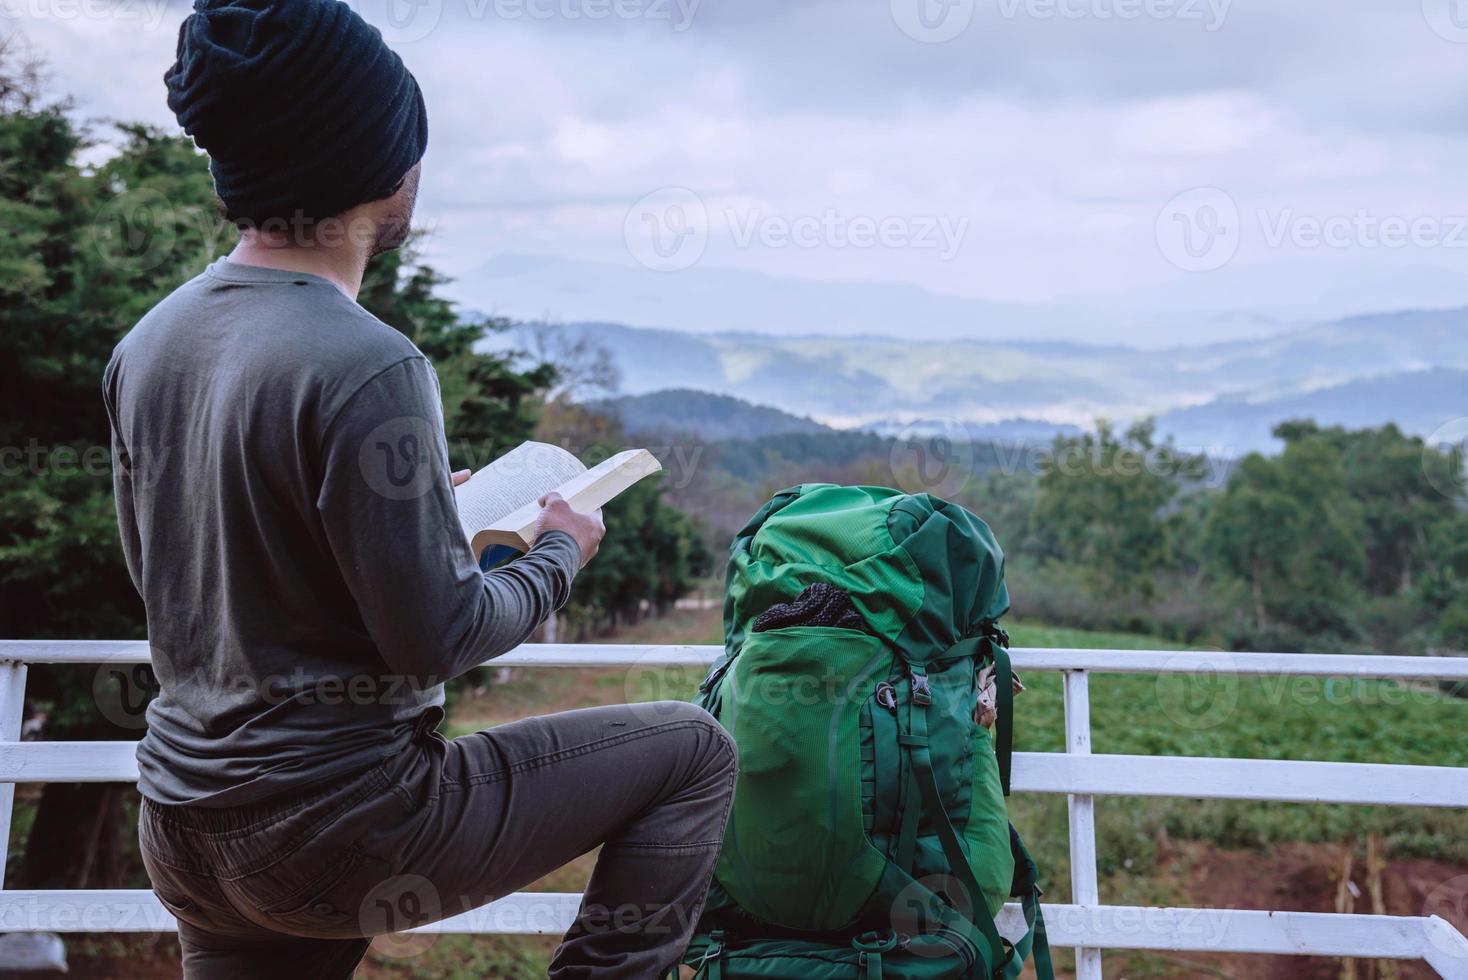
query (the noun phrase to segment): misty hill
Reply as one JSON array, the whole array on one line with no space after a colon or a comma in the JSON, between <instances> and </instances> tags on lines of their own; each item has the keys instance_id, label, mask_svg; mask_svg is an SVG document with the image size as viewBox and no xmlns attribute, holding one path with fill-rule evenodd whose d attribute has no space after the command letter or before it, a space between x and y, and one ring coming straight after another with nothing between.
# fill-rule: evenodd
<instances>
[{"instance_id":1,"label":"misty hill","mask_svg":"<svg viewBox=\"0 0 1468 980\"><path fill-rule=\"evenodd\" d=\"M788 433L828 433L834 430L808 418L800 417L767 406L757 405L726 395L718 395L686 388L678 388L605 400L593 406L608 411L619 419L630 436L664 433L687 433L709 441L738 438L757 439Z\"/></svg>"},{"instance_id":2,"label":"misty hill","mask_svg":"<svg viewBox=\"0 0 1468 980\"><path fill-rule=\"evenodd\" d=\"M1468 416L1468 371L1438 369L1363 379L1300 394L1259 401L1227 396L1204 405L1165 414L1158 419L1159 430L1172 434L1183 447L1213 448L1228 456L1256 450L1277 450L1279 445L1270 432L1280 421L1309 418L1324 426L1340 426L1348 428L1376 427L1390 420L1407 432L1426 436L1452 419Z\"/></svg>"},{"instance_id":3,"label":"misty hill","mask_svg":"<svg viewBox=\"0 0 1468 980\"><path fill-rule=\"evenodd\" d=\"M1050 444L1057 436L1077 436L1084 431L1078 426L1035 419L1014 418L991 423L965 422L962 429L975 442L989 442L1036 445ZM861 427L866 431L905 438L944 434L953 430L940 419L906 422L887 420L867 424Z\"/></svg>"},{"instance_id":4,"label":"misty hill","mask_svg":"<svg viewBox=\"0 0 1468 980\"><path fill-rule=\"evenodd\" d=\"M1123 421L1149 415L1165 416L1184 441L1252 446L1268 441L1267 425L1251 419L1275 412L1310 412L1314 394L1357 382L1440 369L1468 372L1468 309L1399 312L1307 325L1270 338L1153 350L1057 342L921 341L887 337L778 336L748 333L696 334L594 322L566 324L558 328L606 347L622 372L622 392L633 396L677 387L730 396L838 428L874 428L885 432L917 420L955 420L971 426L1026 419L1056 426L1090 426L1097 416ZM1404 384L1400 400L1372 394L1370 384L1348 391L1341 398L1362 398L1352 409L1360 425L1395 420L1410 432L1436 419L1468 415L1464 394L1436 381L1423 391Z\"/></svg>"}]
</instances>

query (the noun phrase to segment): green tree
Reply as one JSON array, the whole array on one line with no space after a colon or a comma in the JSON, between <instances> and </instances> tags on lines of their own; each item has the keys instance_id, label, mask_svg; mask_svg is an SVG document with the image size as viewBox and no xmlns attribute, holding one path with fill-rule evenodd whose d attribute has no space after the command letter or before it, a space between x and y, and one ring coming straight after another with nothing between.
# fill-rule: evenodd
<instances>
[{"instance_id":1,"label":"green tree","mask_svg":"<svg viewBox=\"0 0 1468 980\"><path fill-rule=\"evenodd\" d=\"M7 383L0 387L0 444L4 450L0 505L0 635L23 637L142 637L142 607L122 562L111 495L108 422L100 395L100 376L115 343L147 307L228 243L212 216L207 172L190 144L144 127L121 127L116 153L92 171L78 165L77 158L93 141L69 119L67 103L44 101L35 74L0 50L0 228L0 330L7 337L0 362ZM108 784L49 784L44 791L23 863L12 866L18 881L33 888L117 884L122 869L125 788ZM45 716L48 737L92 739L134 738L137 729L114 725L98 711L90 671L34 667L27 687L31 710ZM98 686L121 681L103 676Z\"/></svg>"},{"instance_id":2,"label":"green tree","mask_svg":"<svg viewBox=\"0 0 1468 980\"><path fill-rule=\"evenodd\" d=\"M1366 565L1360 506L1346 488L1346 469L1340 449L1314 437L1289 440L1283 453L1275 458L1252 453L1239 464L1221 497L1214 503L1206 526L1207 552L1217 574L1246 582L1253 605L1254 628L1263 637L1282 626L1310 635L1354 636L1350 609L1361 588Z\"/></svg>"},{"instance_id":3,"label":"green tree","mask_svg":"<svg viewBox=\"0 0 1468 980\"><path fill-rule=\"evenodd\" d=\"M1040 554L1048 558L1073 563L1085 569L1097 591L1110 596L1133 594L1151 596L1155 591L1155 575L1168 556L1164 511L1179 492L1181 480L1197 474L1201 461L1176 450L1170 442L1156 443L1151 420L1134 424L1120 437L1106 421L1098 422L1097 432L1055 439L1050 460L1039 480L1039 497L1033 512L1029 534Z\"/></svg>"},{"instance_id":4,"label":"green tree","mask_svg":"<svg viewBox=\"0 0 1468 980\"><path fill-rule=\"evenodd\" d=\"M358 299L365 308L406 335L433 362L442 393L451 461L456 468L479 468L529 437L535 428L541 396L557 378L557 366L536 362L521 370L507 357L476 351L488 334L509 332L513 324L504 319L462 316L451 302L436 293L448 280L418 260L417 249L410 247L381 255L370 264Z\"/></svg>"},{"instance_id":5,"label":"green tree","mask_svg":"<svg viewBox=\"0 0 1468 980\"><path fill-rule=\"evenodd\" d=\"M595 559L581 571L564 614L574 630L587 633L638 620L644 613L661 614L713 569L713 557L705 541L707 534L689 515L666 502L662 482L668 475L642 481L603 508L607 534ZM625 432L617 419L558 397L545 405L537 437L563 446L591 464L629 446Z\"/></svg>"},{"instance_id":6,"label":"green tree","mask_svg":"<svg viewBox=\"0 0 1468 980\"><path fill-rule=\"evenodd\" d=\"M1464 519L1451 496L1436 482L1442 478L1433 471L1437 451L1428 448L1420 438L1405 435L1393 425L1353 431L1337 427L1321 428L1312 422L1288 422L1276 428L1275 434L1289 445L1312 441L1333 447L1340 454L1345 492L1357 502L1365 561L1363 585L1370 596L1390 596L1414 589L1420 576L1441 574L1456 549L1443 549L1435 538L1449 528L1464 529Z\"/></svg>"}]
</instances>

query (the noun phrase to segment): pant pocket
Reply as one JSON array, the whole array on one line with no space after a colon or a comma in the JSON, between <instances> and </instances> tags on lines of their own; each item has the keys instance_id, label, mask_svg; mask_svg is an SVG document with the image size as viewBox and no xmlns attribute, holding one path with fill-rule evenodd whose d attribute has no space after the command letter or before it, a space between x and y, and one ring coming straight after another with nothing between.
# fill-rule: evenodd
<instances>
[{"instance_id":1,"label":"pant pocket","mask_svg":"<svg viewBox=\"0 0 1468 980\"><path fill-rule=\"evenodd\" d=\"M391 878L391 869L385 860L366 854L359 846L351 845L324 863L318 872L306 875L304 883L283 894L278 891L281 875L297 877L302 870L292 866L297 863L288 858L277 868L238 880L232 886L257 915L260 924L280 932L315 938L339 938L363 936L370 932L370 898Z\"/></svg>"}]
</instances>

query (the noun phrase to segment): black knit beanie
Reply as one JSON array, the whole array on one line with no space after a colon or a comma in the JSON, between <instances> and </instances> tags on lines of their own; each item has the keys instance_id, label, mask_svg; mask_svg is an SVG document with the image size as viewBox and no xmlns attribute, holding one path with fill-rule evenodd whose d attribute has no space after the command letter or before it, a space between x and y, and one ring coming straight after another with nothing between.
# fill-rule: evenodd
<instances>
[{"instance_id":1,"label":"black knit beanie","mask_svg":"<svg viewBox=\"0 0 1468 980\"><path fill-rule=\"evenodd\" d=\"M270 219L326 219L360 204L389 197L426 151L428 115L416 80L374 29L341 0L196 0L194 11L181 25L175 63L165 76L169 105L183 128L208 155L216 189L232 221L259 225Z\"/></svg>"}]
</instances>

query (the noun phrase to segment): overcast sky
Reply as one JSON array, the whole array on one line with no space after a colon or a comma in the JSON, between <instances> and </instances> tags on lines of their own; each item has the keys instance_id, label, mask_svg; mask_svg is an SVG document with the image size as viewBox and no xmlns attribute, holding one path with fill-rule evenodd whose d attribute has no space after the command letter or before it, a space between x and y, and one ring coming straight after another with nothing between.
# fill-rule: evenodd
<instances>
[{"instance_id":1,"label":"overcast sky","mask_svg":"<svg viewBox=\"0 0 1468 980\"><path fill-rule=\"evenodd\" d=\"M1399 307L1468 305L1468 78L1468 6L1454 0L530 0L362 0L353 6L383 30L424 86L432 130L420 208L433 264L458 277L466 301L494 300L475 270L510 256L550 256L565 270L616 271L667 295L658 325L699 328L699 302L739 317L740 288L700 297L689 283L803 281L800 296L840 295L852 280L970 299L1108 310L1110 318L1046 331L1085 339L1161 341L1125 324L1164 311L1209 316L1209 338L1263 330L1251 313L1283 322ZM84 114L172 124L161 83L186 6L138 0L0 0ZM617 289L578 298L526 279L500 311L523 315L632 317ZM811 329L841 332L849 319L833 313ZM1175 340L1206 339L1174 325Z\"/></svg>"}]
</instances>

